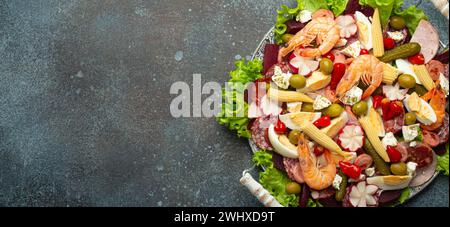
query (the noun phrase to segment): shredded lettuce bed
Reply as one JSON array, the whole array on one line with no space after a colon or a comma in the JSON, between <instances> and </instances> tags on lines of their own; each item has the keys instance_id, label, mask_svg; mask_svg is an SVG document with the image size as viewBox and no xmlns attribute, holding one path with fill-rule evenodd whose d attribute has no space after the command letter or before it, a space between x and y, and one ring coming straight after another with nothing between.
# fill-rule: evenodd
<instances>
[{"instance_id":1,"label":"shredded lettuce bed","mask_svg":"<svg viewBox=\"0 0 450 227\"><path fill-rule=\"evenodd\" d=\"M227 92L223 89L222 95L223 99L222 108L216 119L219 123L219 124L227 126L231 130L237 132L238 137L251 138L251 133L247 128L249 121L247 116L248 106L244 99L245 83L252 82L262 77L261 72L263 68L261 60L256 59L251 61L241 60L235 62L236 69L230 72L231 77L229 86L233 89ZM238 113L241 113L245 116L238 116Z\"/></svg>"},{"instance_id":2,"label":"shredded lettuce bed","mask_svg":"<svg viewBox=\"0 0 450 227\"><path fill-rule=\"evenodd\" d=\"M253 155L253 161L255 165L260 167L265 166L265 171L259 173L259 181L262 186L273 196L281 205L286 206L293 207L297 207L299 199L297 195L290 195L286 193L285 188L286 184L292 181L286 176L286 174L276 169L273 164L272 158L272 154L266 151L262 150L257 152Z\"/></svg>"},{"instance_id":3,"label":"shredded lettuce bed","mask_svg":"<svg viewBox=\"0 0 450 227\"><path fill-rule=\"evenodd\" d=\"M449 176L449 144L446 144L446 154L442 156L438 156L437 159L438 161L437 170L443 172L444 175Z\"/></svg>"},{"instance_id":4,"label":"shredded lettuce bed","mask_svg":"<svg viewBox=\"0 0 450 227\"><path fill-rule=\"evenodd\" d=\"M378 8L380 12L380 20L383 27L387 26L387 25L392 14L395 15L400 16L405 19L406 25L410 33L413 34L418 24L422 19L426 20L428 19L423 10L418 9L413 5L403 10L402 7L404 0L359 0L360 5L367 5L373 8Z\"/></svg>"}]
</instances>

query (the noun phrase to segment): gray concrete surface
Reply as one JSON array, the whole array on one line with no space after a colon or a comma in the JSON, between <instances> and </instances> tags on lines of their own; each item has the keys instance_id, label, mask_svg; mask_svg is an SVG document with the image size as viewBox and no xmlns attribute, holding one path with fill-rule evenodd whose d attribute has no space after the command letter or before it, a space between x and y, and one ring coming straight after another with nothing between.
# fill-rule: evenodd
<instances>
[{"instance_id":1,"label":"gray concrete surface","mask_svg":"<svg viewBox=\"0 0 450 227\"><path fill-rule=\"evenodd\" d=\"M259 206L259 204L238 182L242 170L251 166L250 151L246 141L237 138L210 118L173 119L169 113L169 103L174 96L169 94L169 86L176 81L192 82L192 73L202 73L204 82L213 81L225 82L238 54L244 57L251 54L259 41L274 23L274 12L280 4L294 1L254 0L165 0L144 1L102 0L46 0L0 0L0 206ZM449 206L448 177L440 176L429 188L406 206ZM448 21L427 6L427 11L433 23L439 25L444 41L448 43Z\"/></svg>"}]
</instances>

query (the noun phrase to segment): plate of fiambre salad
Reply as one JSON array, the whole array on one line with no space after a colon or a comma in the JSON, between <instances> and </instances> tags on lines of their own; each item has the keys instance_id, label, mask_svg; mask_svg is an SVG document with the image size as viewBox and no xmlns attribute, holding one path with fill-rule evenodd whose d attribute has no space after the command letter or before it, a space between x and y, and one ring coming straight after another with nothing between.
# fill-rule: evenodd
<instances>
[{"instance_id":1,"label":"plate of fiambre salad","mask_svg":"<svg viewBox=\"0 0 450 227\"><path fill-rule=\"evenodd\" d=\"M218 122L236 132L239 137L247 138L253 153L253 163L260 169L258 181L245 170L240 182L267 207L375 207L400 205L421 191L440 173L449 174L448 152L449 146L449 104L448 49L440 41L439 32L420 7L415 5L408 6L401 0L297 0L295 8L283 4L277 12L275 25L263 39L251 59L237 61L235 69L230 73L232 83L246 84L244 89L226 90L223 95L222 111L217 118ZM435 5L448 19L448 1L435 0ZM234 114L244 109L244 116Z\"/></svg>"}]
</instances>

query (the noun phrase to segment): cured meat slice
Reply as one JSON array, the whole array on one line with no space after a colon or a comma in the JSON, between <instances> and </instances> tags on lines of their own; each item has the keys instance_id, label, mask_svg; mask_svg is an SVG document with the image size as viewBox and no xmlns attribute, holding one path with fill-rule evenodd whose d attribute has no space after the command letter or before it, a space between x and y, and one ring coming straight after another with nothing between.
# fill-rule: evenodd
<instances>
[{"instance_id":1,"label":"cured meat slice","mask_svg":"<svg viewBox=\"0 0 450 227\"><path fill-rule=\"evenodd\" d=\"M439 61L435 60L431 60L428 64L426 64L427 69L431 77L434 81L438 80L441 73L443 74L445 69L445 65L443 64Z\"/></svg>"},{"instance_id":2,"label":"cured meat slice","mask_svg":"<svg viewBox=\"0 0 450 227\"><path fill-rule=\"evenodd\" d=\"M283 161L286 171L287 174L290 179L297 182L301 184L304 183L303 175L301 169L298 159L294 159L288 158L285 157Z\"/></svg>"},{"instance_id":3,"label":"cured meat slice","mask_svg":"<svg viewBox=\"0 0 450 227\"><path fill-rule=\"evenodd\" d=\"M423 142L427 144L428 145L433 148L438 146L439 145L441 140L440 141L439 135L433 132L427 131L428 130L424 130L422 131L423 135Z\"/></svg>"},{"instance_id":4,"label":"cured meat slice","mask_svg":"<svg viewBox=\"0 0 450 227\"><path fill-rule=\"evenodd\" d=\"M264 49L263 70L263 74L266 74L269 69L275 64L278 62L278 58L279 46L275 44L266 44Z\"/></svg>"},{"instance_id":5,"label":"cured meat slice","mask_svg":"<svg viewBox=\"0 0 450 227\"><path fill-rule=\"evenodd\" d=\"M383 122L385 129L386 133L392 132L394 134L398 133L401 131L404 124L404 114L402 114L390 120L386 121Z\"/></svg>"},{"instance_id":6,"label":"cured meat slice","mask_svg":"<svg viewBox=\"0 0 450 227\"><path fill-rule=\"evenodd\" d=\"M424 167L430 165L433 161L433 156L434 152L433 152L432 148L424 143L416 143L418 144L414 147L410 147L407 149L408 153L408 161L409 161L417 163L419 168Z\"/></svg>"},{"instance_id":7,"label":"cured meat slice","mask_svg":"<svg viewBox=\"0 0 450 227\"><path fill-rule=\"evenodd\" d=\"M401 162L406 162L406 161L408 158L409 157L408 154L409 143L407 142L402 142L398 144L396 148L401 154L402 155Z\"/></svg>"},{"instance_id":8,"label":"cured meat slice","mask_svg":"<svg viewBox=\"0 0 450 227\"><path fill-rule=\"evenodd\" d=\"M444 119L443 124L440 128L435 131L440 139L440 144L443 144L448 142L449 140L449 115L450 114L446 113Z\"/></svg>"},{"instance_id":9,"label":"cured meat slice","mask_svg":"<svg viewBox=\"0 0 450 227\"><path fill-rule=\"evenodd\" d=\"M422 185L429 181L432 178L436 171L437 159L436 155L434 153L433 155L433 160L431 164L427 166L420 168L416 169L416 174L412 180L410 184L411 187L414 187Z\"/></svg>"},{"instance_id":10,"label":"cured meat slice","mask_svg":"<svg viewBox=\"0 0 450 227\"><path fill-rule=\"evenodd\" d=\"M429 22L425 20L421 20L418 25L415 32L412 37L410 41L411 42L416 42L420 44L421 48L421 52L424 56L425 60L425 63L427 63L432 59L435 57L439 48L439 36L437 31L430 22Z\"/></svg>"},{"instance_id":11,"label":"cured meat slice","mask_svg":"<svg viewBox=\"0 0 450 227\"><path fill-rule=\"evenodd\" d=\"M269 116L261 117L257 118L253 123L251 127L252 137L253 140L258 147L262 149L269 150L273 150L273 149L268 138L268 133L267 135L268 127L272 124L276 124L278 120L278 117L274 117L270 115Z\"/></svg>"}]
</instances>

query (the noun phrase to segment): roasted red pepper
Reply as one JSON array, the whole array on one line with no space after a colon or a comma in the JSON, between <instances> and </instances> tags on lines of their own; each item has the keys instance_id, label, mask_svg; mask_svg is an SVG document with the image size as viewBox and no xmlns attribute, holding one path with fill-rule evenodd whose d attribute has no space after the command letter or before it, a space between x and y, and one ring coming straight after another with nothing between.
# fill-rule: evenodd
<instances>
[{"instance_id":1,"label":"roasted red pepper","mask_svg":"<svg viewBox=\"0 0 450 227\"><path fill-rule=\"evenodd\" d=\"M279 120L278 121L276 125L275 125L274 129L277 134L284 134L286 131L286 127L284 123Z\"/></svg>"},{"instance_id":2,"label":"roasted red pepper","mask_svg":"<svg viewBox=\"0 0 450 227\"><path fill-rule=\"evenodd\" d=\"M343 173L350 177L354 179L359 179L360 176L362 171L362 168L356 165L346 162L340 161L339 164L339 166Z\"/></svg>"},{"instance_id":3,"label":"roasted red pepper","mask_svg":"<svg viewBox=\"0 0 450 227\"><path fill-rule=\"evenodd\" d=\"M419 53L420 54L417 54L408 58L409 62L413 64L420 65L424 64L425 62L424 56L423 55Z\"/></svg>"},{"instance_id":4,"label":"roasted red pepper","mask_svg":"<svg viewBox=\"0 0 450 227\"><path fill-rule=\"evenodd\" d=\"M331 89L334 90L338 87L337 86L341 80L343 76L345 73L346 69L346 65L342 63L335 63L333 67L333 69L330 86Z\"/></svg>"},{"instance_id":5,"label":"roasted red pepper","mask_svg":"<svg viewBox=\"0 0 450 227\"><path fill-rule=\"evenodd\" d=\"M391 38L385 38L383 39L384 47L385 49L389 50L394 48L395 46L395 41Z\"/></svg>"},{"instance_id":6,"label":"roasted red pepper","mask_svg":"<svg viewBox=\"0 0 450 227\"><path fill-rule=\"evenodd\" d=\"M333 54L330 52L328 52L328 53L322 56L322 57L327 58L334 62L335 58L334 54Z\"/></svg>"},{"instance_id":7,"label":"roasted red pepper","mask_svg":"<svg viewBox=\"0 0 450 227\"><path fill-rule=\"evenodd\" d=\"M366 49L361 49L360 51L360 55L368 55L369 53L370 52Z\"/></svg>"},{"instance_id":8,"label":"roasted red pepper","mask_svg":"<svg viewBox=\"0 0 450 227\"><path fill-rule=\"evenodd\" d=\"M331 118L329 116L325 116L320 118L314 122L314 125L319 128L323 128L329 126L331 123Z\"/></svg>"},{"instance_id":9,"label":"roasted red pepper","mask_svg":"<svg viewBox=\"0 0 450 227\"><path fill-rule=\"evenodd\" d=\"M373 96L373 107L376 109L380 108L382 103L383 97L380 95L377 95Z\"/></svg>"},{"instance_id":10,"label":"roasted red pepper","mask_svg":"<svg viewBox=\"0 0 450 227\"><path fill-rule=\"evenodd\" d=\"M403 108L403 104L399 101L390 101L386 98L382 100L381 105L382 110L383 114L383 118L385 121L390 120L396 117L401 115L404 111Z\"/></svg>"},{"instance_id":11,"label":"roasted red pepper","mask_svg":"<svg viewBox=\"0 0 450 227\"><path fill-rule=\"evenodd\" d=\"M387 152L391 162L394 163L400 162L402 158L402 154L395 148L391 146L387 146Z\"/></svg>"},{"instance_id":12,"label":"roasted red pepper","mask_svg":"<svg viewBox=\"0 0 450 227\"><path fill-rule=\"evenodd\" d=\"M323 147L319 146L315 146L314 149L314 151L313 151L316 157L321 156L325 151L329 151Z\"/></svg>"}]
</instances>

